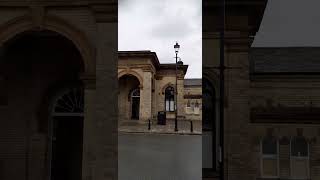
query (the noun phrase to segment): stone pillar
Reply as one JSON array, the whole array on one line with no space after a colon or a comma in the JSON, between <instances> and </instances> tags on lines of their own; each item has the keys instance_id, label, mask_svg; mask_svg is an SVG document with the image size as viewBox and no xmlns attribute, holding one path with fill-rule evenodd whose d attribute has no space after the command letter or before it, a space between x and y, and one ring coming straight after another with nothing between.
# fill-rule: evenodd
<instances>
[{"instance_id":1,"label":"stone pillar","mask_svg":"<svg viewBox=\"0 0 320 180\"><path fill-rule=\"evenodd\" d=\"M142 88L140 94L140 119L142 123L147 122L149 118L150 120L152 116L152 73L149 71L144 71L143 74L143 83Z\"/></svg>"},{"instance_id":2,"label":"stone pillar","mask_svg":"<svg viewBox=\"0 0 320 180\"><path fill-rule=\"evenodd\" d=\"M96 14L96 41L95 45L96 51L96 70L95 75L96 79L95 84L95 89L87 85L85 92L85 111L83 148L84 146L83 157L83 175L82 180L117 180L118 174L117 170L118 164L118 159L117 155L118 151L117 147L118 115L118 95L117 90L118 86L117 69L118 60L117 27L116 17L117 11L116 3L111 5L95 9ZM112 12L115 17L102 13L104 12Z\"/></svg>"},{"instance_id":3,"label":"stone pillar","mask_svg":"<svg viewBox=\"0 0 320 180\"><path fill-rule=\"evenodd\" d=\"M185 112L184 95L184 79L183 77L179 77L178 80L178 92L177 99L178 97L177 102L178 100L177 105L178 105L177 108L177 115L178 119L183 119L184 115L185 117Z\"/></svg>"},{"instance_id":4,"label":"stone pillar","mask_svg":"<svg viewBox=\"0 0 320 180\"><path fill-rule=\"evenodd\" d=\"M91 147L93 146L94 141L94 128L95 130L94 121L96 112L95 111L95 79L88 79L88 77L83 77L83 82L85 87L84 90L84 113L83 134L83 148L82 171L83 169L82 175L82 179L85 180L92 179L93 175L94 165L95 156L94 158L94 152Z\"/></svg>"},{"instance_id":5,"label":"stone pillar","mask_svg":"<svg viewBox=\"0 0 320 180\"><path fill-rule=\"evenodd\" d=\"M249 78L249 62L248 55L249 45L250 45L247 32L243 31L237 31L233 32L227 32L225 45L226 49L225 54L225 66L233 68L231 69L226 69L225 74L225 97L220 97L225 99L225 123L223 131L224 133L225 154L224 158L225 162L225 173L228 173L229 180L246 179L254 179L256 170L257 167L251 166L255 163L255 159L249 152L254 151L253 146L249 145L251 144L249 136L248 125L250 117L248 104L250 83ZM245 16L242 20L244 24L246 21ZM245 173L239 173L241 172L247 172Z\"/></svg>"}]
</instances>

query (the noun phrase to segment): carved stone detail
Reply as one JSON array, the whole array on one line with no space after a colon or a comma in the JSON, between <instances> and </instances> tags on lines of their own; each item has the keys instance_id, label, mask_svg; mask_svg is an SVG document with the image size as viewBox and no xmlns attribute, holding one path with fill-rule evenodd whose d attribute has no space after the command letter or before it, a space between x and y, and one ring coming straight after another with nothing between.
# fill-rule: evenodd
<instances>
[{"instance_id":1,"label":"carved stone detail","mask_svg":"<svg viewBox=\"0 0 320 180\"><path fill-rule=\"evenodd\" d=\"M30 7L31 13L31 17L34 25L36 29L41 30L44 28L45 14L46 14L45 9L43 6L39 5L33 5L31 6Z\"/></svg>"}]
</instances>

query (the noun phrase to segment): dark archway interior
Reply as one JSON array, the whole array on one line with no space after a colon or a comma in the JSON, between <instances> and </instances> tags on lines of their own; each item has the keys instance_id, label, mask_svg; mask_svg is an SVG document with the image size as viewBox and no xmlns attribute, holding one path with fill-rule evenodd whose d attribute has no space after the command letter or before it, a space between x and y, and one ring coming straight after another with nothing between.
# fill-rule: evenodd
<instances>
[{"instance_id":1,"label":"dark archway interior","mask_svg":"<svg viewBox=\"0 0 320 180\"><path fill-rule=\"evenodd\" d=\"M203 139L202 143L203 145L203 168L205 172L204 171L205 174L216 171L217 167L216 166L217 157L216 152L217 152L216 141L217 130L216 125L217 125L216 120L216 93L214 87L209 80L208 80L204 78L203 81L203 116L202 123Z\"/></svg>"},{"instance_id":2,"label":"dark archway interior","mask_svg":"<svg viewBox=\"0 0 320 180\"><path fill-rule=\"evenodd\" d=\"M212 84L208 80L204 79L203 80L203 119L202 124L203 122L203 130L210 130L214 129L216 115L215 110L216 109L215 104L216 95L215 90Z\"/></svg>"},{"instance_id":3,"label":"dark archway interior","mask_svg":"<svg viewBox=\"0 0 320 180\"><path fill-rule=\"evenodd\" d=\"M140 98L134 97L136 98L132 98L131 95L134 89L139 89L140 82L139 82L138 78L132 75L123 75L123 76L119 78L119 93L118 97L119 111L119 115L120 121L123 120L139 119L140 105Z\"/></svg>"},{"instance_id":4,"label":"dark archway interior","mask_svg":"<svg viewBox=\"0 0 320 180\"><path fill-rule=\"evenodd\" d=\"M0 87L6 90L1 92L2 96L0 105L5 111L0 111L0 116L3 123L0 129L1 134L0 136L8 142L16 142L12 144L0 142L0 154L5 154L12 159L0 159L0 164L2 164L4 171L1 178L3 180L25 179L25 177L47 177L52 165L49 159L60 159L58 166L72 162L76 162L81 164L82 156L82 121L68 121L74 124L63 123L71 118L65 117L59 118L59 127L52 133L62 134L73 143L62 143L56 149L60 154L54 152L50 153L52 149L49 148L52 140L49 136L49 117L50 115L48 110L51 104L51 98L56 92L60 88L70 83L79 82L79 76L84 70L84 64L80 53L72 42L60 34L50 31L29 31L18 35L6 42L0 49ZM72 180L81 177L81 172L69 168L65 174L68 180ZM79 148L78 155L71 158L65 158L69 151L75 152L74 147ZM15 173L15 169L19 169L20 174ZM47 168L49 171L42 171ZM77 170L82 169L77 167Z\"/></svg>"},{"instance_id":5,"label":"dark archway interior","mask_svg":"<svg viewBox=\"0 0 320 180\"><path fill-rule=\"evenodd\" d=\"M79 81L79 74L84 71L84 64L81 55L78 50L72 42L60 34L50 31L43 31L39 32L29 31L18 35L4 44L3 49L3 59L0 63L0 76L2 75L7 78L7 82L27 83L27 86L23 86L20 90L22 90L26 93L30 93L28 97L39 96L45 97L37 102L39 116L44 116L40 118L46 118L49 114L45 113L47 109L46 105L49 106L51 102L45 102L50 100L50 96L54 96L56 90L62 87ZM39 131L46 133L47 131L47 121L42 121L40 120L38 125Z\"/></svg>"}]
</instances>

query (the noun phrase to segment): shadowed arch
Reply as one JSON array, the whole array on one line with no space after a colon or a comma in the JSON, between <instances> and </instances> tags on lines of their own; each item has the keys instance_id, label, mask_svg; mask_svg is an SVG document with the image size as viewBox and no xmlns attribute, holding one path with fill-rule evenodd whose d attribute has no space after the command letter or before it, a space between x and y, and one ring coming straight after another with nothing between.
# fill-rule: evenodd
<instances>
[{"instance_id":1,"label":"shadowed arch","mask_svg":"<svg viewBox=\"0 0 320 180\"><path fill-rule=\"evenodd\" d=\"M202 129L203 133L203 137L211 137L203 142L203 149L210 149L206 152L206 156L211 156L211 158L206 159L206 164L203 169L205 173L206 172L216 171L218 166L218 156L219 150L218 152L219 142L219 119L218 121L219 115L219 91L220 93L219 84L219 75L212 69L204 68L202 78L202 88L203 100L202 104L203 110Z\"/></svg>"},{"instance_id":2,"label":"shadowed arch","mask_svg":"<svg viewBox=\"0 0 320 180\"><path fill-rule=\"evenodd\" d=\"M216 92L217 96L219 96L219 75L215 72L213 71L215 70L205 69L203 71L203 75L202 75L205 80L209 81L214 88Z\"/></svg>"},{"instance_id":3,"label":"shadowed arch","mask_svg":"<svg viewBox=\"0 0 320 180\"><path fill-rule=\"evenodd\" d=\"M120 71L118 74L118 78L119 80L122 76L127 75L131 75L135 77L139 80L141 90L143 86L143 78L136 72L131 70L127 71L129 70L122 70L124 71Z\"/></svg>"},{"instance_id":4,"label":"shadowed arch","mask_svg":"<svg viewBox=\"0 0 320 180\"><path fill-rule=\"evenodd\" d=\"M6 42L17 35L27 31L38 31L47 30L55 32L63 36L71 41L76 46L80 53L84 62L85 68L85 74L90 75L95 75L95 57L94 50L92 46L84 33L66 21L58 17L50 15L45 15L42 25L36 25L33 20L33 18L29 15L24 15L26 16L21 16L8 21L0 26L0 45Z\"/></svg>"}]
</instances>

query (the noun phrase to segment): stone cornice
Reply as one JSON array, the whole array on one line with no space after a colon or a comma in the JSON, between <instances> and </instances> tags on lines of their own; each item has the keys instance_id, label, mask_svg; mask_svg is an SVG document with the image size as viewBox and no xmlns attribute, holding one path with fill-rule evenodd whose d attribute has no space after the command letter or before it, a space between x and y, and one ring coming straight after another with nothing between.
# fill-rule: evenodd
<instances>
[{"instance_id":1,"label":"stone cornice","mask_svg":"<svg viewBox=\"0 0 320 180\"><path fill-rule=\"evenodd\" d=\"M116 4L117 7L117 1L113 0L0 0L0 7L27 7L31 5L32 4L36 4L44 6L81 6L100 5L105 5Z\"/></svg>"},{"instance_id":2,"label":"stone cornice","mask_svg":"<svg viewBox=\"0 0 320 180\"><path fill-rule=\"evenodd\" d=\"M149 64L129 64L127 65L118 65L118 69L140 69L144 72L155 72L155 70L153 66Z\"/></svg>"},{"instance_id":3,"label":"stone cornice","mask_svg":"<svg viewBox=\"0 0 320 180\"><path fill-rule=\"evenodd\" d=\"M118 51L118 56L120 61L123 58L131 59L132 58L150 58L151 60L151 61L156 69L159 69L160 65L159 59L158 58L155 52L147 51Z\"/></svg>"},{"instance_id":4,"label":"stone cornice","mask_svg":"<svg viewBox=\"0 0 320 180\"><path fill-rule=\"evenodd\" d=\"M152 69L152 67L150 66L145 66L143 67L142 68L143 72L153 72Z\"/></svg>"},{"instance_id":5,"label":"stone cornice","mask_svg":"<svg viewBox=\"0 0 320 180\"><path fill-rule=\"evenodd\" d=\"M117 22L118 18L118 4L116 3L112 3L104 4L106 3L100 4L102 3L99 3L95 4L91 4L90 6L94 14L96 21L97 22L102 23Z\"/></svg>"},{"instance_id":6,"label":"stone cornice","mask_svg":"<svg viewBox=\"0 0 320 180\"><path fill-rule=\"evenodd\" d=\"M243 26L249 31L252 36L258 31L264 12L265 8L267 4L267 0L227 0L226 3L226 27L227 29L237 24L237 21L233 21L235 16L237 18L242 16L247 18L247 25ZM203 6L204 27L203 30L210 30L217 31L221 28L219 19L221 15L221 2L217 1L204 1Z\"/></svg>"},{"instance_id":7,"label":"stone cornice","mask_svg":"<svg viewBox=\"0 0 320 180\"><path fill-rule=\"evenodd\" d=\"M54 1L50 0L28 0L30 1L22 0L0 0L0 9L10 9L35 7L50 8L78 8L82 7L83 8L90 8L95 18L96 22L101 23L115 23L117 22L118 12L118 4L116 1L112 0L58 0Z\"/></svg>"},{"instance_id":8,"label":"stone cornice","mask_svg":"<svg viewBox=\"0 0 320 180\"><path fill-rule=\"evenodd\" d=\"M316 107L279 107L275 108L251 108L250 111L250 118L252 123L288 123L309 124L320 124L320 108Z\"/></svg>"},{"instance_id":9,"label":"stone cornice","mask_svg":"<svg viewBox=\"0 0 320 180\"><path fill-rule=\"evenodd\" d=\"M186 94L188 95L184 95L184 99L201 99L202 97L202 95L198 94Z\"/></svg>"},{"instance_id":10,"label":"stone cornice","mask_svg":"<svg viewBox=\"0 0 320 180\"><path fill-rule=\"evenodd\" d=\"M248 52L253 41L253 37L250 37L248 32L244 31L226 31L224 40L227 53L228 52ZM203 38L204 39L220 40L220 33L218 32L205 32Z\"/></svg>"},{"instance_id":11,"label":"stone cornice","mask_svg":"<svg viewBox=\"0 0 320 180\"><path fill-rule=\"evenodd\" d=\"M284 83L299 83L299 86L302 84L300 83L307 84L311 82L314 87L319 87L319 85L316 85L320 83L320 74L318 73L253 73L255 74L250 74L250 81L255 84L260 83Z\"/></svg>"}]
</instances>

